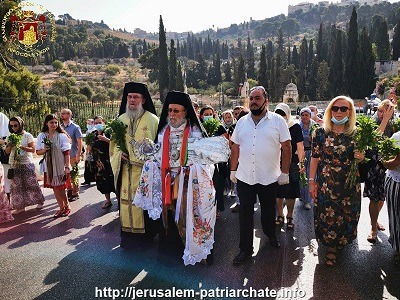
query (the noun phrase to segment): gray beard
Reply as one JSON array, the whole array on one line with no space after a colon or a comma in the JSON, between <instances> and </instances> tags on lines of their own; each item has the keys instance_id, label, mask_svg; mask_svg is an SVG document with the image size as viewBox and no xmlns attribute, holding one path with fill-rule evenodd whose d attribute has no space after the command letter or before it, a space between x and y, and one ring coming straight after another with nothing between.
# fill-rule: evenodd
<instances>
[{"instance_id":1,"label":"gray beard","mask_svg":"<svg viewBox=\"0 0 400 300\"><path fill-rule=\"evenodd\" d=\"M142 105L141 105L136 109L129 109L129 105L127 103L126 109L126 113L130 119L136 120L136 119L141 117L143 114L145 110L144 110Z\"/></svg>"},{"instance_id":2,"label":"gray beard","mask_svg":"<svg viewBox=\"0 0 400 300\"><path fill-rule=\"evenodd\" d=\"M183 118L179 121L178 120L177 124L171 124L170 119L168 116L167 119L168 125L174 128L178 128L184 124L185 122L186 124L186 120L187 119Z\"/></svg>"}]
</instances>

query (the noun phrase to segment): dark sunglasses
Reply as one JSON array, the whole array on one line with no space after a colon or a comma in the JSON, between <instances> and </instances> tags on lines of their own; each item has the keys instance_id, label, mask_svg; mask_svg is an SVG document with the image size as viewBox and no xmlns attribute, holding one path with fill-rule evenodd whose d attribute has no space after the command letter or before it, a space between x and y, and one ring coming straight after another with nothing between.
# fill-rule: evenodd
<instances>
[{"instance_id":1,"label":"dark sunglasses","mask_svg":"<svg viewBox=\"0 0 400 300\"><path fill-rule=\"evenodd\" d=\"M179 114L177 113L181 112L186 110L182 110L169 108L168 111L169 113L174 112L172 113Z\"/></svg>"},{"instance_id":2,"label":"dark sunglasses","mask_svg":"<svg viewBox=\"0 0 400 300\"><path fill-rule=\"evenodd\" d=\"M331 109L334 112L338 112L340 110L342 112L347 112L349 109L349 107L345 106L332 106Z\"/></svg>"}]
</instances>

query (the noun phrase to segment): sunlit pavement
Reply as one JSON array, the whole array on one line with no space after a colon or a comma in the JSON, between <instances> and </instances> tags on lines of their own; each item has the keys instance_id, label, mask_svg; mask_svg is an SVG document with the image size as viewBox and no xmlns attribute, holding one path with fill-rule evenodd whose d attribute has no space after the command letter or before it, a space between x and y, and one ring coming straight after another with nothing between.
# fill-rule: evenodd
<instances>
[{"instance_id":1,"label":"sunlit pavement","mask_svg":"<svg viewBox=\"0 0 400 300\"><path fill-rule=\"evenodd\" d=\"M246 299L246 291L251 292L252 299L261 299L264 295L279 299L398 299L400 295L400 266L395 263L392 250L388 242L388 224L386 206L382 210L380 220L386 227L386 231L379 232L377 244L372 245L366 240L369 230L368 199L363 199L362 213L360 218L358 239L338 254L336 267L331 268L324 266L325 249L313 241L312 212L303 209L300 201L296 201L294 231L286 231L285 225L278 235L282 245L281 249L271 248L260 227L259 210L255 211L255 250L252 259L240 266L233 266L232 261L239 250L238 214L231 213L229 207L234 204L234 198L226 197L225 208L217 222L214 266L199 264L185 267L179 257L158 256L157 241L148 249L141 247L135 250L124 250L119 247L119 223L116 199L112 194L113 205L110 210L100 209L104 199L93 184L81 188L80 199L71 203L72 215L54 220L53 215L58 208L50 189L43 189L46 199L44 208L37 211L33 205L26 212L16 215L13 222L0 225L0 299L97 299L150 299L155 291L146 289L159 289L159 299L178 299L178 292L195 294L181 299L231 299L240 288L245 291L235 299ZM140 293L149 293L141 298Z\"/></svg>"}]
</instances>

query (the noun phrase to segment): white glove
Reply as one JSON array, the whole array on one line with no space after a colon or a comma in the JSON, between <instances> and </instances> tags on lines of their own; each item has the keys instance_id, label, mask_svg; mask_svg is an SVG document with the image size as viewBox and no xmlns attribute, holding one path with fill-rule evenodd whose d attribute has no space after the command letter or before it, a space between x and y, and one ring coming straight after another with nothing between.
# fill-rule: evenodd
<instances>
[{"instance_id":1,"label":"white glove","mask_svg":"<svg viewBox=\"0 0 400 300\"><path fill-rule=\"evenodd\" d=\"M282 172L278 178L278 184L281 185L289 184L289 174L283 173Z\"/></svg>"},{"instance_id":2,"label":"white glove","mask_svg":"<svg viewBox=\"0 0 400 300\"><path fill-rule=\"evenodd\" d=\"M230 180L234 183L236 184L237 182L236 176L234 175L236 175L236 171L230 171Z\"/></svg>"}]
</instances>

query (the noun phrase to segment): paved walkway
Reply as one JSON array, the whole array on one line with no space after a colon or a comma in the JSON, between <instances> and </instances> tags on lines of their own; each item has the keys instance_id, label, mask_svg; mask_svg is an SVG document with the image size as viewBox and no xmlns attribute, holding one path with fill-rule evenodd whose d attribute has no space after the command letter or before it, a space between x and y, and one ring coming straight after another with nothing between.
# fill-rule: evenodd
<instances>
[{"instance_id":1,"label":"paved walkway","mask_svg":"<svg viewBox=\"0 0 400 300\"><path fill-rule=\"evenodd\" d=\"M229 209L235 199L229 197L225 198L227 208L217 221L215 237L215 263L211 267L200 264L184 267L180 256L164 257L157 252L157 240L152 247L126 251L119 247L119 223L116 199L112 199L114 204L110 210L100 209L104 199L94 186L81 187L81 198L72 203L72 213L69 217L57 219L52 217L58 207L50 189L43 189L46 200L44 209L38 211L31 206L27 211L16 216L13 222L0 225L0 299L106 299L114 293L114 299L124 299L133 298L133 292L154 289L165 292L181 289L188 289L206 295L202 299L233 299L233 294L217 297L217 289L232 293L240 289L259 291L250 299L263 299L266 290L280 291L278 296L268 295L273 299L347 299L351 300L372 299L400 299L400 268L393 258L393 252L388 242L388 230L379 232L377 244L372 245L365 240L369 232L368 199L363 199L358 238L338 255L336 268L328 268L323 264L324 248L315 244L312 223L312 211L302 210L301 203L297 201L294 215L295 229L288 232L284 226L278 233L282 245L282 249L275 249L270 246L260 227L258 204L255 211L255 251L251 260L240 266L234 266L231 261L238 252L239 230L238 214L231 213ZM387 214L385 205L379 220L388 227ZM200 294L190 297L184 297L180 299L201 299ZM177 295L169 297L165 296L158 299L178 299ZM116 297L125 291L129 297ZM242 294L234 299L246 299ZM292 296L285 298L283 292ZM155 299L148 296L140 299Z\"/></svg>"}]
</instances>

